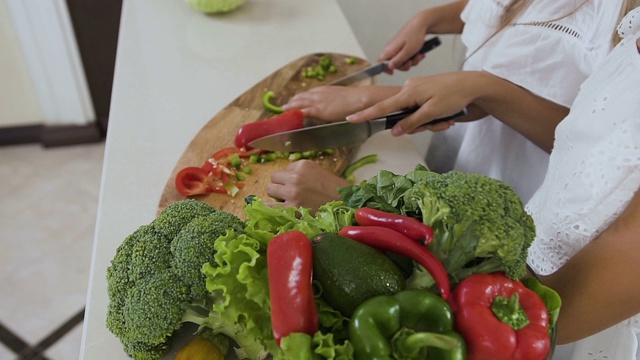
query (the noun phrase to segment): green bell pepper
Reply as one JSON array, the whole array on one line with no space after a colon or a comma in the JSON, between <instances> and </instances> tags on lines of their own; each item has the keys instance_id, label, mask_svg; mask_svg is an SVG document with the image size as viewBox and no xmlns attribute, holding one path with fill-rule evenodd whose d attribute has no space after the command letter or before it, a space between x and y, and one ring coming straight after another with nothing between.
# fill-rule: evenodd
<instances>
[{"instance_id":1,"label":"green bell pepper","mask_svg":"<svg viewBox=\"0 0 640 360\"><path fill-rule=\"evenodd\" d=\"M451 308L442 298L435 294L425 290L406 290L390 296L377 296L369 299L358 306L353 315L349 327L349 339L355 349L355 359L379 360L386 359L408 359L461 360L466 359L466 347L462 336L453 330L454 325Z\"/></svg>"}]
</instances>

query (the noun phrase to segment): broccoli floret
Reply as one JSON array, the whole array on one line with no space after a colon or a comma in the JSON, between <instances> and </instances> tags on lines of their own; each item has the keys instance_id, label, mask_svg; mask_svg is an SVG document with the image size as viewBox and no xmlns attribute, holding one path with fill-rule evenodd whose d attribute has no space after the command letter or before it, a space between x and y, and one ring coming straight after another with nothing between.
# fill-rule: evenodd
<instances>
[{"instance_id":1,"label":"broccoli floret","mask_svg":"<svg viewBox=\"0 0 640 360\"><path fill-rule=\"evenodd\" d=\"M187 321L202 324L212 323L216 317L211 314L213 295L206 292L206 278L201 271L204 265L213 260L215 240L229 230L240 232L244 229L243 222L235 216L226 212L217 210L204 203L193 200L185 200L169 205L150 225L143 225L126 238L118 248L107 272L109 302L106 321L107 328L122 341L124 350L130 357L140 360L153 360L162 358L166 354L171 336Z\"/></svg>"},{"instance_id":2,"label":"broccoli floret","mask_svg":"<svg viewBox=\"0 0 640 360\"><path fill-rule=\"evenodd\" d=\"M205 216L217 211L217 210L205 203L191 199L180 201L171 204L159 214L157 218L150 223L160 235L171 239L175 238L180 230L194 219L198 217Z\"/></svg>"},{"instance_id":3,"label":"broccoli floret","mask_svg":"<svg viewBox=\"0 0 640 360\"><path fill-rule=\"evenodd\" d=\"M532 218L526 213L519 197L508 184L486 176L452 171L425 180L417 184L411 197L416 200L426 223L434 227L434 240L429 247L440 258L452 277L460 279L477 272L505 271L511 278L518 279L525 275L527 250L535 236L535 228ZM442 209L448 209L447 214L443 217Z\"/></svg>"},{"instance_id":4,"label":"broccoli floret","mask_svg":"<svg viewBox=\"0 0 640 360\"><path fill-rule=\"evenodd\" d=\"M232 214L220 210L209 215L197 218L184 226L171 243L171 251L173 255L173 266L177 274L180 278L180 282L191 289L191 298L202 298L207 294L206 285L206 277L201 271L202 266L207 263L214 261L214 257L215 251L214 246L216 239L228 231L232 229L238 232L243 232L244 224L239 218Z\"/></svg>"},{"instance_id":5,"label":"broccoli floret","mask_svg":"<svg viewBox=\"0 0 640 360\"><path fill-rule=\"evenodd\" d=\"M184 309L183 305L188 299L186 288L181 285L176 275L170 271L160 271L155 274L151 274L146 278L142 279L128 292L127 303L124 309L124 320L129 329L135 329L135 331L129 331L126 339L130 341L158 345L165 343L170 336L181 326Z\"/></svg>"},{"instance_id":6,"label":"broccoli floret","mask_svg":"<svg viewBox=\"0 0 640 360\"><path fill-rule=\"evenodd\" d=\"M535 236L535 227L532 219L525 211L521 200L509 185L501 181L485 176L454 171L441 174L430 171L420 165L415 170L403 176L385 172L378 175L378 179L368 181L361 185L356 185L340 190L341 198L352 207L368 206L388 211L389 206L399 213L417 217L434 229L434 238L428 248L441 260L454 284L473 273L486 273L496 271L503 271L511 278L518 279L526 275L526 263L527 251ZM380 183L396 184L394 191L401 194L385 201L382 205L378 204L384 197L380 192ZM415 278L425 281L424 273L418 273ZM422 286L431 285L433 279L428 279ZM406 185L405 181L409 179L410 185Z\"/></svg>"}]
</instances>

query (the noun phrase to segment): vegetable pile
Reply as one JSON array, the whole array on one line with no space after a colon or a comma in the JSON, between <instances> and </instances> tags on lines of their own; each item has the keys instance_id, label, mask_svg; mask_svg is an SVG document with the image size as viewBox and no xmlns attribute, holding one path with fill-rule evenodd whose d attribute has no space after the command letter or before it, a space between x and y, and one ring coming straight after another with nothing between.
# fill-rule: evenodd
<instances>
[{"instance_id":1,"label":"vegetable pile","mask_svg":"<svg viewBox=\"0 0 640 360\"><path fill-rule=\"evenodd\" d=\"M166 354L178 329L187 321L199 325L198 337L213 341L224 355L229 340L238 358L315 360L328 359L545 359L551 350L553 331L560 305L558 294L531 278L525 278L527 249L536 230L518 198L506 184L486 177L453 172L440 175L421 167L403 176L384 171L365 182L340 189L341 200L327 203L314 213L304 208L268 207L255 197L245 208L245 221L192 199L171 204L152 223L142 226L122 242L107 272L109 301L107 328L120 339L128 356L142 360L160 359ZM205 345L199 340L183 351L192 353Z\"/></svg>"}]
</instances>

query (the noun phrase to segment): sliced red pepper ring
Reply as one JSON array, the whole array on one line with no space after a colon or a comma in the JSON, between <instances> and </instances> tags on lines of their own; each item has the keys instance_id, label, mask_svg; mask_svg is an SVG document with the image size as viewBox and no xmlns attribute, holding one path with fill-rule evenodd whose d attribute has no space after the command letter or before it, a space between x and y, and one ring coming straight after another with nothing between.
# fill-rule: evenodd
<instances>
[{"instance_id":1,"label":"sliced red pepper ring","mask_svg":"<svg viewBox=\"0 0 640 360\"><path fill-rule=\"evenodd\" d=\"M208 172L198 167L186 167L177 174L175 180L175 185L177 190L180 195L185 196L201 195L209 192L208 177Z\"/></svg>"},{"instance_id":2,"label":"sliced red pepper ring","mask_svg":"<svg viewBox=\"0 0 640 360\"><path fill-rule=\"evenodd\" d=\"M210 193L220 193L235 196L239 190L245 185L230 178L229 174L235 173L224 165L211 161L207 161L201 168L195 167L187 167L183 169L176 175L175 184L177 190L181 195L185 196L202 195Z\"/></svg>"}]
</instances>

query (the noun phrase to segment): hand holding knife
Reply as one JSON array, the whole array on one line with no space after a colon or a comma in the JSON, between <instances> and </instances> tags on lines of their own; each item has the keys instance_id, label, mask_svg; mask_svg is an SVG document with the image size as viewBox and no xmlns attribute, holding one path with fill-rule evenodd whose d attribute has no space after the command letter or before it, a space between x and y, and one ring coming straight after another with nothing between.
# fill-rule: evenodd
<instances>
[{"instance_id":1,"label":"hand holding knife","mask_svg":"<svg viewBox=\"0 0 640 360\"><path fill-rule=\"evenodd\" d=\"M375 133L389 129L406 117L414 113L418 107L395 112L382 117L359 123L353 123L344 121L309 127L268 136L255 140L248 145L252 147L273 151L303 151L356 146L364 142ZM329 84L345 86L376 75L389 69L386 61L371 66L337 80ZM425 53L441 44L438 36L425 41L419 53ZM431 120L428 124L435 124L452 120L467 114L466 108L454 114L443 118Z\"/></svg>"},{"instance_id":2,"label":"hand holding knife","mask_svg":"<svg viewBox=\"0 0 640 360\"><path fill-rule=\"evenodd\" d=\"M392 113L386 116L360 123L340 122L308 127L296 130L284 132L260 138L248 144L252 147L271 151L304 151L356 146L362 144L375 133L392 128L395 124L415 112L418 108L413 108ZM466 114L466 109L453 115L433 120L427 124L434 124L451 120Z\"/></svg>"},{"instance_id":3,"label":"hand holding knife","mask_svg":"<svg viewBox=\"0 0 640 360\"><path fill-rule=\"evenodd\" d=\"M370 66L361 70L336 80L327 85L343 86L347 86L377 75L388 70L388 61L384 61ZM418 54L424 54L437 47L441 44L439 37L434 37L425 41Z\"/></svg>"}]
</instances>

